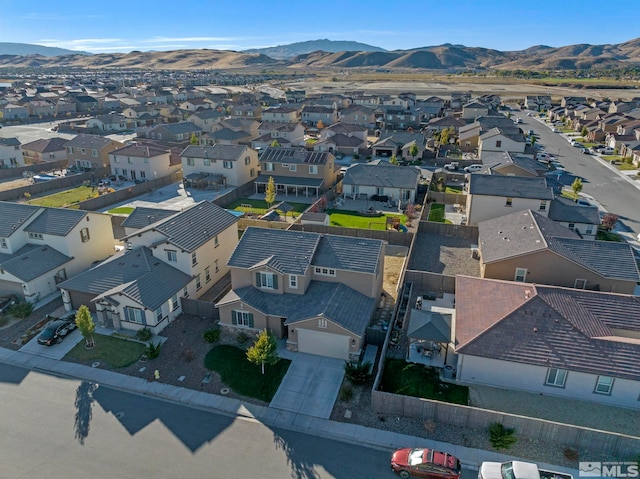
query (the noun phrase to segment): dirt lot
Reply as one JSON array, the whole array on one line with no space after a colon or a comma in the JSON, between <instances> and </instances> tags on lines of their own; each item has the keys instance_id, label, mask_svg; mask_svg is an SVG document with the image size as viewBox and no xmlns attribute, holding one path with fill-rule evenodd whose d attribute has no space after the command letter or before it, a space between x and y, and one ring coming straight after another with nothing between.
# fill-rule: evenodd
<instances>
[{"instance_id":1,"label":"dirt lot","mask_svg":"<svg viewBox=\"0 0 640 479\"><path fill-rule=\"evenodd\" d=\"M13 179L0 182L0 191L6 191L22 187L31 185L33 182L33 180L29 178L21 178L17 179Z\"/></svg>"}]
</instances>

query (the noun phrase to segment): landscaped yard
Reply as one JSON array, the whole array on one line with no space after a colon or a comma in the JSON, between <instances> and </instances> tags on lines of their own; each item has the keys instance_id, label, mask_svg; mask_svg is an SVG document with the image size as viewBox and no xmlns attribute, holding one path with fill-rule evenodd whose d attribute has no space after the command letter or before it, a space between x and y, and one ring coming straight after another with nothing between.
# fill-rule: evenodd
<instances>
[{"instance_id":1,"label":"landscaped yard","mask_svg":"<svg viewBox=\"0 0 640 479\"><path fill-rule=\"evenodd\" d=\"M262 200L245 198L241 198L231 203L227 208L238 211L260 215L266 214L268 212L269 206L266 201ZM287 201L286 203L294 209L287 214L290 216L297 217L309 207L309 204L291 202Z\"/></svg>"},{"instance_id":2,"label":"landscaped yard","mask_svg":"<svg viewBox=\"0 0 640 479\"><path fill-rule=\"evenodd\" d=\"M600 227L597 232L596 239L598 240L605 241L622 242L622 238L614 232L608 231L604 228Z\"/></svg>"},{"instance_id":3,"label":"landscaped yard","mask_svg":"<svg viewBox=\"0 0 640 479\"><path fill-rule=\"evenodd\" d=\"M64 207L75 204L79 202L99 196L99 193L97 189L90 186L82 186L75 188L51 195L29 201L29 204L40 206L53 207Z\"/></svg>"},{"instance_id":4,"label":"landscaped yard","mask_svg":"<svg viewBox=\"0 0 640 479\"><path fill-rule=\"evenodd\" d=\"M221 380L235 392L239 394L267 402L271 401L288 369L291 361L286 359L280 358L276 364L271 366L265 365L265 374L261 374L261 367L248 361L245 350L234 346L226 345L219 345L210 350L204 360L205 367L210 370L214 370L220 374Z\"/></svg>"},{"instance_id":5,"label":"landscaped yard","mask_svg":"<svg viewBox=\"0 0 640 479\"><path fill-rule=\"evenodd\" d=\"M330 225L342 227L363 229L380 230L386 230L386 218L399 218L401 224L405 224L408 221L406 215L392 214L384 214L380 216L362 216L358 211L340 210L336 210L330 209L326 212L330 215Z\"/></svg>"},{"instance_id":6,"label":"landscaped yard","mask_svg":"<svg viewBox=\"0 0 640 479\"><path fill-rule=\"evenodd\" d=\"M84 339L79 342L65 357L81 362L97 361L104 362L114 368L120 368L128 366L134 363L141 357L147 347L139 342L118 338L118 337L94 334L95 346L90 349L86 349Z\"/></svg>"},{"instance_id":7,"label":"landscaped yard","mask_svg":"<svg viewBox=\"0 0 640 479\"><path fill-rule=\"evenodd\" d=\"M429 212L428 221L437 222L444 222L445 218L445 204L432 203Z\"/></svg>"},{"instance_id":8,"label":"landscaped yard","mask_svg":"<svg viewBox=\"0 0 640 479\"><path fill-rule=\"evenodd\" d=\"M444 382L440 380L436 369L413 363L409 363L400 359L388 358L385 362L384 370L380 386L383 391L391 393L436 400L457 404L468 405L469 392L468 387Z\"/></svg>"},{"instance_id":9,"label":"landscaped yard","mask_svg":"<svg viewBox=\"0 0 640 479\"><path fill-rule=\"evenodd\" d=\"M447 185L445 188L445 193L454 194L462 194L463 192L463 188L458 186L451 186Z\"/></svg>"},{"instance_id":10,"label":"landscaped yard","mask_svg":"<svg viewBox=\"0 0 640 479\"><path fill-rule=\"evenodd\" d=\"M112 214L117 215L115 214L124 215L128 215L132 213L135 208L133 207L118 207L112 209L107 212L110 214Z\"/></svg>"}]
</instances>

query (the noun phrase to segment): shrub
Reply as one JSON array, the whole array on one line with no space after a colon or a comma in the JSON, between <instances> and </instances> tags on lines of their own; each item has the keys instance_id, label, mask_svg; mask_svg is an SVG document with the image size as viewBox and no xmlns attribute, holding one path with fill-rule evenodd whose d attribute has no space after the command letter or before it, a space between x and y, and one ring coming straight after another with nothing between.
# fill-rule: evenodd
<instances>
[{"instance_id":1,"label":"shrub","mask_svg":"<svg viewBox=\"0 0 640 479\"><path fill-rule=\"evenodd\" d=\"M243 332L240 332L236 337L236 341L240 344L244 344L248 340L248 336Z\"/></svg>"},{"instance_id":2,"label":"shrub","mask_svg":"<svg viewBox=\"0 0 640 479\"><path fill-rule=\"evenodd\" d=\"M344 385L340 390L339 397L341 401L345 401L346 402L350 401L353 397L353 388L349 385Z\"/></svg>"},{"instance_id":3,"label":"shrub","mask_svg":"<svg viewBox=\"0 0 640 479\"><path fill-rule=\"evenodd\" d=\"M208 343L213 343L219 340L219 339L221 332L219 329L216 329L212 328L207 330L203 333L203 339Z\"/></svg>"},{"instance_id":4,"label":"shrub","mask_svg":"<svg viewBox=\"0 0 640 479\"><path fill-rule=\"evenodd\" d=\"M515 432L513 428L505 428L502 423L494 422L489 427L489 437L491 444L494 448L498 450L505 449L509 449L517 440L514 434Z\"/></svg>"},{"instance_id":5,"label":"shrub","mask_svg":"<svg viewBox=\"0 0 640 479\"><path fill-rule=\"evenodd\" d=\"M154 359L158 357L160 353L161 346L160 342L154 344L153 342L149 343L145 351L145 355L150 359Z\"/></svg>"},{"instance_id":6,"label":"shrub","mask_svg":"<svg viewBox=\"0 0 640 479\"><path fill-rule=\"evenodd\" d=\"M371 376L370 372L371 370L372 363L369 361L354 363L346 361L344 365L345 375L348 380L353 384L358 385L363 384L370 380Z\"/></svg>"},{"instance_id":7,"label":"shrub","mask_svg":"<svg viewBox=\"0 0 640 479\"><path fill-rule=\"evenodd\" d=\"M151 331L148 327L144 327L136 332L136 335L135 335L138 340L143 341L145 342L150 340L151 339L153 335Z\"/></svg>"},{"instance_id":8,"label":"shrub","mask_svg":"<svg viewBox=\"0 0 640 479\"><path fill-rule=\"evenodd\" d=\"M360 157L360 155L358 154L354 154L353 157L353 159L358 160Z\"/></svg>"},{"instance_id":9,"label":"shrub","mask_svg":"<svg viewBox=\"0 0 640 479\"><path fill-rule=\"evenodd\" d=\"M184 359L188 362L191 362L195 357L195 353L193 349L190 349L188 348L183 351L183 355Z\"/></svg>"},{"instance_id":10,"label":"shrub","mask_svg":"<svg viewBox=\"0 0 640 479\"><path fill-rule=\"evenodd\" d=\"M13 316L22 319L29 317L33 311L33 304L26 302L23 302L16 304L8 309L8 313Z\"/></svg>"}]
</instances>

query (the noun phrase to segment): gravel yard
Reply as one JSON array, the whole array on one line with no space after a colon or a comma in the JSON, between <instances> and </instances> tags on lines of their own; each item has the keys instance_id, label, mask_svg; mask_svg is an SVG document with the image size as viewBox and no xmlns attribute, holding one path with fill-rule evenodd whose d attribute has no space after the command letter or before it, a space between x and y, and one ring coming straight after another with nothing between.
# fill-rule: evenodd
<instances>
[{"instance_id":1,"label":"gravel yard","mask_svg":"<svg viewBox=\"0 0 640 479\"><path fill-rule=\"evenodd\" d=\"M461 237L445 236L424 233L420 233L415 239L413 252L409 262L408 269L413 270L426 271L451 276L459 275L457 274L479 277L480 273L479 260L471 258L471 245L473 241Z\"/></svg>"}]
</instances>

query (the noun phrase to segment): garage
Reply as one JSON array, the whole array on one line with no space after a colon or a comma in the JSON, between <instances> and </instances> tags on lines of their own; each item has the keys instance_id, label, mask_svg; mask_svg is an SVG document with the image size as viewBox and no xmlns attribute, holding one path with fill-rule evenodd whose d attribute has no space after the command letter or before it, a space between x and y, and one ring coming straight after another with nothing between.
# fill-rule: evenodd
<instances>
[{"instance_id":1,"label":"garage","mask_svg":"<svg viewBox=\"0 0 640 479\"><path fill-rule=\"evenodd\" d=\"M330 357L347 360L349 359L349 337L347 336L323 332L309 330L297 328L298 340L298 351L311 354Z\"/></svg>"}]
</instances>

